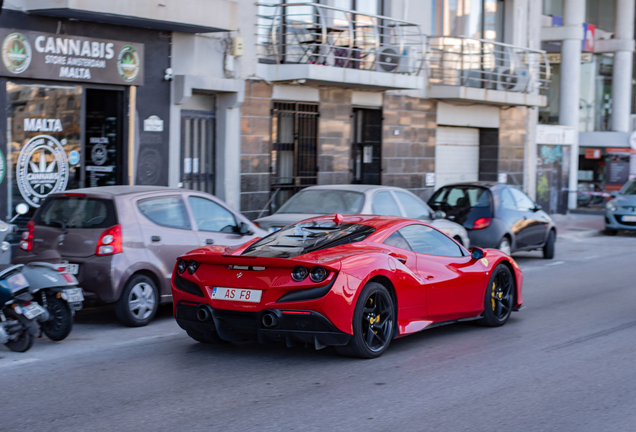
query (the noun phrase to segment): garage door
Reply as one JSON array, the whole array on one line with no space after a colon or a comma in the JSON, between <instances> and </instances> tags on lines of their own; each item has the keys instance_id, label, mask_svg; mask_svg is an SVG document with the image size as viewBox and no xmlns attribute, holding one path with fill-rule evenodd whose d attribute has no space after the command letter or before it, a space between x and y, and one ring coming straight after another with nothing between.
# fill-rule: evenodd
<instances>
[{"instance_id":1,"label":"garage door","mask_svg":"<svg viewBox=\"0 0 636 432\"><path fill-rule=\"evenodd\" d=\"M476 181L478 180L479 161L479 129L475 128L443 127L438 127L436 138L436 152L435 171L436 189L450 183Z\"/></svg>"}]
</instances>

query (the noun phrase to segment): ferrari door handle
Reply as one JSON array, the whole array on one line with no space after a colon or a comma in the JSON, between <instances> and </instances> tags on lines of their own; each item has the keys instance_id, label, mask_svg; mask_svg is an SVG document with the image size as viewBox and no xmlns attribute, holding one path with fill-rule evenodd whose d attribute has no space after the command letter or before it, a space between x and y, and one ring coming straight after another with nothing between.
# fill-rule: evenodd
<instances>
[{"instance_id":1,"label":"ferrari door handle","mask_svg":"<svg viewBox=\"0 0 636 432\"><path fill-rule=\"evenodd\" d=\"M161 237L159 236L152 236L151 239L152 242L159 242L161 241Z\"/></svg>"},{"instance_id":2,"label":"ferrari door handle","mask_svg":"<svg viewBox=\"0 0 636 432\"><path fill-rule=\"evenodd\" d=\"M214 240L212 239L206 239L205 242L206 245L212 245L214 244Z\"/></svg>"},{"instance_id":3,"label":"ferrari door handle","mask_svg":"<svg viewBox=\"0 0 636 432\"><path fill-rule=\"evenodd\" d=\"M394 252L390 252L389 255L390 256L396 259L402 263L405 264L407 261L407 256Z\"/></svg>"},{"instance_id":4,"label":"ferrari door handle","mask_svg":"<svg viewBox=\"0 0 636 432\"><path fill-rule=\"evenodd\" d=\"M427 280L434 279L434 276L432 275L428 275L425 277Z\"/></svg>"}]
</instances>

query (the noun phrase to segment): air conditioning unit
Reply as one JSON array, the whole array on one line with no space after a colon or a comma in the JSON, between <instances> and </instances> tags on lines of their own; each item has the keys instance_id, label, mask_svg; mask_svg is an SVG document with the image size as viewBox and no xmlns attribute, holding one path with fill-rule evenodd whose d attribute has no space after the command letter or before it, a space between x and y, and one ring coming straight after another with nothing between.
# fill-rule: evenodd
<instances>
[{"instance_id":1,"label":"air conditioning unit","mask_svg":"<svg viewBox=\"0 0 636 432\"><path fill-rule=\"evenodd\" d=\"M498 82L498 76L496 73L486 70L466 69L461 71L462 78L461 85L466 87L479 88L496 89Z\"/></svg>"},{"instance_id":2,"label":"air conditioning unit","mask_svg":"<svg viewBox=\"0 0 636 432\"><path fill-rule=\"evenodd\" d=\"M385 72L394 72L398 69L401 59L401 55L398 47L392 46L384 46L380 48L379 53L376 59L376 71Z\"/></svg>"},{"instance_id":3,"label":"air conditioning unit","mask_svg":"<svg viewBox=\"0 0 636 432\"><path fill-rule=\"evenodd\" d=\"M497 83L497 90L503 91L520 92L524 92L533 90L530 81L530 76L528 68L517 67L513 69L509 67L499 67L496 69Z\"/></svg>"},{"instance_id":4,"label":"air conditioning unit","mask_svg":"<svg viewBox=\"0 0 636 432\"><path fill-rule=\"evenodd\" d=\"M417 72L418 67L417 60L418 62L417 54L416 50L409 46L405 46L402 51L397 69L397 73L409 74L413 74Z\"/></svg>"}]
</instances>

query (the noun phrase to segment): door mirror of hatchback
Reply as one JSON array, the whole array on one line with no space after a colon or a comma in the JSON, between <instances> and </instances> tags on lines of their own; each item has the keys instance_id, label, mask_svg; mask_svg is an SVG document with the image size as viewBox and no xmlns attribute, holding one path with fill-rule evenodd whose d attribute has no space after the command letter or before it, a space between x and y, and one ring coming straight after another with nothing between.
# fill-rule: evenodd
<instances>
[{"instance_id":1,"label":"door mirror of hatchback","mask_svg":"<svg viewBox=\"0 0 636 432\"><path fill-rule=\"evenodd\" d=\"M241 222L239 228L239 234L242 235L252 235L253 233L250 229L249 225L247 223L243 222Z\"/></svg>"},{"instance_id":2,"label":"door mirror of hatchback","mask_svg":"<svg viewBox=\"0 0 636 432\"><path fill-rule=\"evenodd\" d=\"M471 258L475 260L476 260L480 259L484 257L484 251L481 249L476 247L472 247L474 248L471 248Z\"/></svg>"},{"instance_id":3,"label":"door mirror of hatchback","mask_svg":"<svg viewBox=\"0 0 636 432\"><path fill-rule=\"evenodd\" d=\"M536 211L542 210L542 208L539 204L535 204L535 207L531 210L534 212L538 212Z\"/></svg>"},{"instance_id":4,"label":"door mirror of hatchback","mask_svg":"<svg viewBox=\"0 0 636 432\"><path fill-rule=\"evenodd\" d=\"M438 210L433 213L432 218L433 220L442 219L446 218L446 213L443 211Z\"/></svg>"}]
</instances>

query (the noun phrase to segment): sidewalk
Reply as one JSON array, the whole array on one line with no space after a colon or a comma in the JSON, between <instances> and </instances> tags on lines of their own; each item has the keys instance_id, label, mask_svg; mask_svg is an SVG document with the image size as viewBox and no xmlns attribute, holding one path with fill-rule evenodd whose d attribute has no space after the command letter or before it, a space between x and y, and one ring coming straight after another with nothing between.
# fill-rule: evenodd
<instances>
[{"instance_id":1,"label":"sidewalk","mask_svg":"<svg viewBox=\"0 0 636 432\"><path fill-rule=\"evenodd\" d=\"M585 238L600 235L604 228L604 214L574 214L570 213L566 215L558 214L550 215L557 227L557 238L573 239L574 238Z\"/></svg>"}]
</instances>

